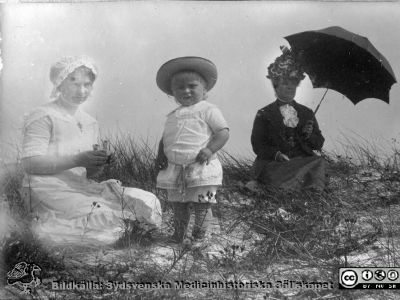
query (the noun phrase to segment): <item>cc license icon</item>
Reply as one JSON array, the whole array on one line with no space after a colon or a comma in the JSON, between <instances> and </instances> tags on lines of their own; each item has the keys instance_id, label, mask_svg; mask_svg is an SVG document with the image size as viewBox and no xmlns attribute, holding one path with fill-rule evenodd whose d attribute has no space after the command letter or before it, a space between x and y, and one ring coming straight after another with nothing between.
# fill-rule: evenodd
<instances>
[{"instance_id":1,"label":"cc license icon","mask_svg":"<svg viewBox=\"0 0 400 300\"><path fill-rule=\"evenodd\" d=\"M356 272L352 270L345 270L341 275L341 283L346 287L350 287L354 286L357 282L358 281L358 277Z\"/></svg>"},{"instance_id":2,"label":"cc license icon","mask_svg":"<svg viewBox=\"0 0 400 300\"><path fill-rule=\"evenodd\" d=\"M381 280L385 279L386 275L386 272L384 270L378 269L380 270L376 270L374 274L375 275L375 279L379 281L383 281Z\"/></svg>"},{"instance_id":3,"label":"cc license icon","mask_svg":"<svg viewBox=\"0 0 400 300\"><path fill-rule=\"evenodd\" d=\"M396 280L399 276L399 275L398 271L394 270L389 270L387 273L387 278L392 281Z\"/></svg>"},{"instance_id":4,"label":"cc license icon","mask_svg":"<svg viewBox=\"0 0 400 300\"><path fill-rule=\"evenodd\" d=\"M366 281L368 281L372 279L373 277L373 272L370 270L363 270L362 273L362 278Z\"/></svg>"}]
</instances>

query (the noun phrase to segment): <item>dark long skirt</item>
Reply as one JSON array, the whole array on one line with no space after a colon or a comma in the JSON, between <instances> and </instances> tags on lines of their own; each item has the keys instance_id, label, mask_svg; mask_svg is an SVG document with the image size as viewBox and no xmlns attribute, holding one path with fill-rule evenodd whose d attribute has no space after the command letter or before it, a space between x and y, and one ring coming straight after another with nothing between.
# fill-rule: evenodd
<instances>
[{"instance_id":1,"label":"dark long skirt","mask_svg":"<svg viewBox=\"0 0 400 300\"><path fill-rule=\"evenodd\" d=\"M323 158L316 156L312 156L308 157L301 157L293 158L289 161L285 162L268 161L258 160L254 161L253 169L256 180L273 188L277 188L294 191L307 190L321 191L325 188L326 182L326 162Z\"/></svg>"}]
</instances>

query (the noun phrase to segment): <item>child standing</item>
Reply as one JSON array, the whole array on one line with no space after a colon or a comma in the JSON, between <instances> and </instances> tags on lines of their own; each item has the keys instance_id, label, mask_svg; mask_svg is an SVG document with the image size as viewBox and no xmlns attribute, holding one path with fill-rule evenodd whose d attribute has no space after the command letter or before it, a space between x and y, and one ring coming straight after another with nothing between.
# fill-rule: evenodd
<instances>
[{"instance_id":1,"label":"child standing","mask_svg":"<svg viewBox=\"0 0 400 300\"><path fill-rule=\"evenodd\" d=\"M215 85L217 78L217 71L215 65L209 60L199 57L180 57L169 61L160 67L156 80L158 87L168 95L173 96L179 107L168 114L156 162L157 167L161 170L157 177L157 187L167 189L168 195L168 201L172 204L174 215L174 233L171 240L180 243L186 237L188 224L190 219L190 203L193 207L195 212L195 222L192 234L193 240L199 240L204 238L212 214L210 205L217 202L215 198L218 185L222 185L222 167L216 154L226 143L229 138L229 128L220 110L214 105L206 101L208 91Z\"/></svg>"}]
</instances>

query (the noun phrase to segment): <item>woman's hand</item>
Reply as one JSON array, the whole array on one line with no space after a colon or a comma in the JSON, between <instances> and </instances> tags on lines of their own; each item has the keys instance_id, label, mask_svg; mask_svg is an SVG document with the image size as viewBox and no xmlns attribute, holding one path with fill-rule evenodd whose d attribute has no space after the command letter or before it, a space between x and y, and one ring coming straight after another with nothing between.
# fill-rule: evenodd
<instances>
[{"instance_id":1,"label":"woman's hand","mask_svg":"<svg viewBox=\"0 0 400 300\"><path fill-rule=\"evenodd\" d=\"M314 125L314 121L312 120L308 120L304 126L302 130L302 132L305 138L306 139L310 138L311 135L313 131Z\"/></svg>"},{"instance_id":2,"label":"woman's hand","mask_svg":"<svg viewBox=\"0 0 400 300\"><path fill-rule=\"evenodd\" d=\"M275 156L275 160L279 162L283 162L288 161L291 159L288 156L284 154L279 151L278 151Z\"/></svg>"},{"instance_id":3,"label":"woman's hand","mask_svg":"<svg viewBox=\"0 0 400 300\"><path fill-rule=\"evenodd\" d=\"M213 154L213 153L210 149L206 147L206 148L201 149L196 157L196 162L199 162L201 164L205 163L208 164L210 159Z\"/></svg>"},{"instance_id":4,"label":"woman's hand","mask_svg":"<svg viewBox=\"0 0 400 300\"><path fill-rule=\"evenodd\" d=\"M87 175L88 178L91 178L96 176L104 171L104 166L99 166L101 167L86 167Z\"/></svg>"},{"instance_id":5,"label":"woman's hand","mask_svg":"<svg viewBox=\"0 0 400 300\"><path fill-rule=\"evenodd\" d=\"M77 166L80 166L85 167L89 169L94 169L102 166L106 164L107 162L108 156L106 151L104 150L94 150L92 151L88 151L82 152L76 155L75 155L74 159Z\"/></svg>"},{"instance_id":6,"label":"woman's hand","mask_svg":"<svg viewBox=\"0 0 400 300\"><path fill-rule=\"evenodd\" d=\"M44 155L25 158L22 160L22 164L26 172L29 174L45 175L56 174L65 170L77 167L85 167L90 170L94 169L98 169L105 165L107 159L107 155L105 151L86 151L75 155L67 156L58 156Z\"/></svg>"}]
</instances>

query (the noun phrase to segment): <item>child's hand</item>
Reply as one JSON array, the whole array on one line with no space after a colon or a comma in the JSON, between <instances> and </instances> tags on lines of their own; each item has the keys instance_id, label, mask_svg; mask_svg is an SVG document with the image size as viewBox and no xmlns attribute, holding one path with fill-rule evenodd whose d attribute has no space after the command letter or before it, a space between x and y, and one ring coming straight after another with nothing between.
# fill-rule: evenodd
<instances>
[{"instance_id":1,"label":"child's hand","mask_svg":"<svg viewBox=\"0 0 400 300\"><path fill-rule=\"evenodd\" d=\"M159 152L156 159L155 158L155 163L154 161L156 171L158 172L167 168L168 166L168 160L167 158L163 152Z\"/></svg>"},{"instance_id":2,"label":"child's hand","mask_svg":"<svg viewBox=\"0 0 400 300\"><path fill-rule=\"evenodd\" d=\"M168 166L168 160L164 152L164 150L163 139L161 139L159 143L158 151L157 153L157 157L154 163L155 163L155 168L157 173L162 170L166 169Z\"/></svg>"},{"instance_id":3,"label":"child's hand","mask_svg":"<svg viewBox=\"0 0 400 300\"><path fill-rule=\"evenodd\" d=\"M199 162L201 164L205 163L208 164L210 159L213 154L211 150L210 149L206 147L206 148L201 149L196 157L196 162Z\"/></svg>"},{"instance_id":4,"label":"child's hand","mask_svg":"<svg viewBox=\"0 0 400 300\"><path fill-rule=\"evenodd\" d=\"M157 157L157 159L155 161L155 167L157 171L160 171L166 169L168 166L168 161L166 157L164 156L162 157Z\"/></svg>"}]
</instances>

